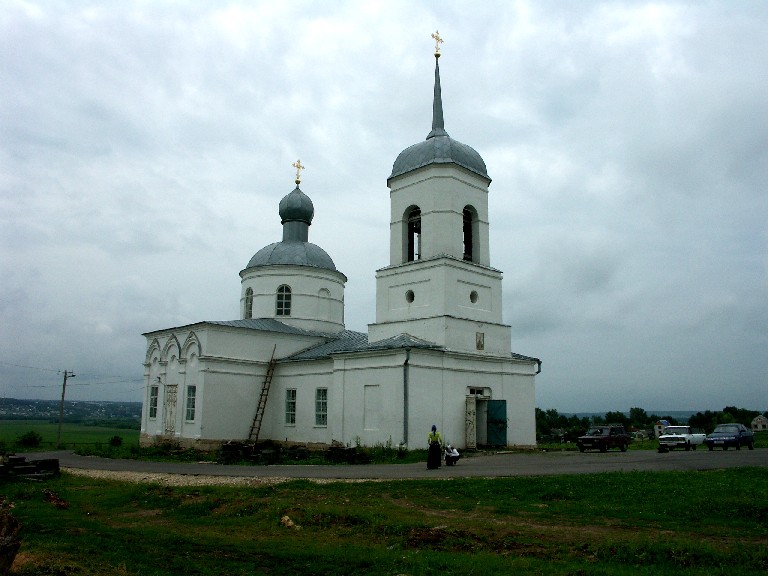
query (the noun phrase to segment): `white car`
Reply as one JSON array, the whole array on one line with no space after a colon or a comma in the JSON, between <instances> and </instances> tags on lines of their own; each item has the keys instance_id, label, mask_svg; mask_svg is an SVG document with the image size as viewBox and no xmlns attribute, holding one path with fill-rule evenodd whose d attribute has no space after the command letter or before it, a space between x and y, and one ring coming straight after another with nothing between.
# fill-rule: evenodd
<instances>
[{"instance_id":1,"label":"white car","mask_svg":"<svg viewBox=\"0 0 768 576\"><path fill-rule=\"evenodd\" d=\"M659 438L659 445L658 452L665 452L670 451L676 448L683 448L687 451L692 449L696 450L697 446L704 444L706 436L702 431L688 426L669 426L664 429L663 433Z\"/></svg>"}]
</instances>

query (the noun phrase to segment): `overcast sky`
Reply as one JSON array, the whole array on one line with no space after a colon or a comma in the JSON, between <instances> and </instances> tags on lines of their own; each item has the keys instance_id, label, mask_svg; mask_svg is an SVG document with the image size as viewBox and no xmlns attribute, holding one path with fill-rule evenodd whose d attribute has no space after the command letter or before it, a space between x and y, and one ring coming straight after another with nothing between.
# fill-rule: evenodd
<instances>
[{"instance_id":1,"label":"overcast sky","mask_svg":"<svg viewBox=\"0 0 768 576\"><path fill-rule=\"evenodd\" d=\"M258 249L282 238L277 204L294 186L293 161L305 164L301 187L316 205L309 240L327 250L346 277L346 326L363 332L375 319L375 270L388 264L389 195L386 180L399 151L425 138L431 128L434 30L443 35L441 76L446 132L481 153L490 174L491 265L504 272L504 321L512 326L513 351L542 359L543 371L536 379L537 406L565 411L722 409L726 405L768 410L768 2L526 2L372 2L45 2L0 0L0 397L59 399L64 369L77 374L67 385L67 399L141 400L145 341L142 332L207 320L239 318L240 272Z\"/></svg>"}]
</instances>

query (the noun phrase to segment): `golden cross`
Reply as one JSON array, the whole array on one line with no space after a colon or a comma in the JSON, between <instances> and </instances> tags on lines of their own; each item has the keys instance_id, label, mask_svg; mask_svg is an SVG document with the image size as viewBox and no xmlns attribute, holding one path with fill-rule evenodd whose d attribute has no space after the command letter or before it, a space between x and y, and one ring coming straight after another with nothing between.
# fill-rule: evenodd
<instances>
[{"instance_id":1,"label":"golden cross","mask_svg":"<svg viewBox=\"0 0 768 576\"><path fill-rule=\"evenodd\" d=\"M444 40L440 37L439 33L440 32L436 30L435 34L431 34L431 36L435 41L435 57L439 57L440 55L440 44L444 42Z\"/></svg>"},{"instance_id":2,"label":"golden cross","mask_svg":"<svg viewBox=\"0 0 768 576\"><path fill-rule=\"evenodd\" d=\"M301 164L300 160L297 160L296 162L292 164L293 167L297 169L295 182L297 185L300 184L301 178L301 170L306 169L304 168L306 167Z\"/></svg>"}]
</instances>

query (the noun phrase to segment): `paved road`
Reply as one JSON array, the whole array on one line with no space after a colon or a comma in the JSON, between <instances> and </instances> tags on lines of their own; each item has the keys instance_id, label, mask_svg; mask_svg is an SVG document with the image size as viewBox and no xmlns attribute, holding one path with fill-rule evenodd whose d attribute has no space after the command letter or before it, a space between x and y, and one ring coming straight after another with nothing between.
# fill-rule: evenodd
<instances>
[{"instance_id":1,"label":"paved road","mask_svg":"<svg viewBox=\"0 0 768 576\"><path fill-rule=\"evenodd\" d=\"M237 466L202 463L177 463L118 460L76 455L69 451L21 454L29 459L58 458L62 467L84 469L137 472L264 478L281 477L323 479L392 479L470 477L497 477L592 473L615 471L643 471L706 470L749 466L768 467L768 449L732 450L675 451L663 454L652 451L631 450L623 453L618 451L605 453L594 452L506 453L470 455L453 467L444 466L438 470L427 470L425 464L359 465L310 466L304 465Z\"/></svg>"}]
</instances>

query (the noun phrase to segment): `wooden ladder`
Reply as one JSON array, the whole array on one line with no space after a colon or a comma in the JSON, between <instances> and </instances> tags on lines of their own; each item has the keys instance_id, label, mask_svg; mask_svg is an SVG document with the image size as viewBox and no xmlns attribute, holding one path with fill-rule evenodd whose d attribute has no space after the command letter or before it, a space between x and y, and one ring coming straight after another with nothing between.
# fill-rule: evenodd
<instances>
[{"instance_id":1,"label":"wooden ladder","mask_svg":"<svg viewBox=\"0 0 768 576\"><path fill-rule=\"evenodd\" d=\"M268 364L266 373L259 397L255 416L251 426L248 439L256 443L258 439L267 401L269 391L276 363L275 357L276 344L272 350L272 355Z\"/></svg>"}]
</instances>

